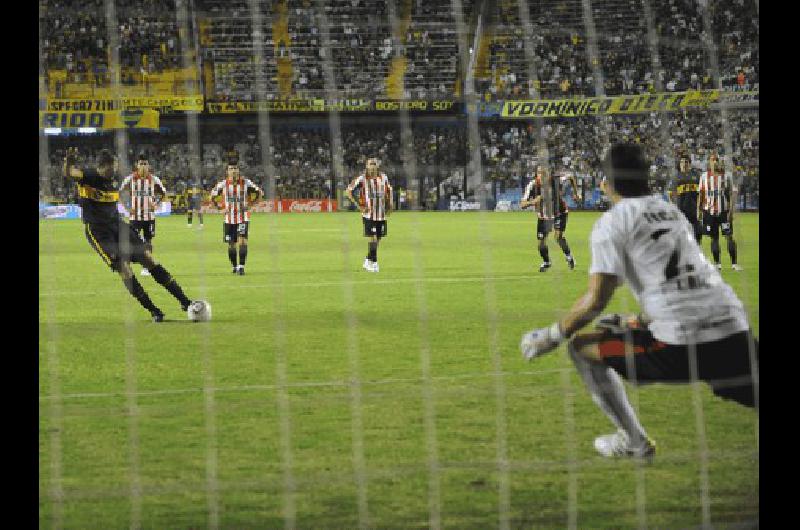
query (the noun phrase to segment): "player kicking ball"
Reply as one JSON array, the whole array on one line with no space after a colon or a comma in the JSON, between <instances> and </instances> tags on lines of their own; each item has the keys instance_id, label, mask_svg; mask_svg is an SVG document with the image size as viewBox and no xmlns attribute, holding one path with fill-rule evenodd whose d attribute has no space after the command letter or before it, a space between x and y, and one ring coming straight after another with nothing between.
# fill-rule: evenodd
<instances>
[{"instance_id":1,"label":"player kicking ball","mask_svg":"<svg viewBox=\"0 0 800 530\"><path fill-rule=\"evenodd\" d=\"M379 273L377 253L380 240L387 235L387 217L393 208L392 188L386 175L378 170L379 166L378 160L374 158L367 159L365 172L354 179L346 189L346 195L350 201L357 205L362 215L364 230L364 236L368 238L368 253L362 267L368 272ZM354 199L353 190L359 190L359 200Z\"/></svg>"},{"instance_id":2,"label":"player kicking ball","mask_svg":"<svg viewBox=\"0 0 800 530\"><path fill-rule=\"evenodd\" d=\"M638 144L617 144L612 147L602 163L608 179L604 190L614 205L594 224L590 239L592 256L588 290L558 322L523 335L520 347L525 359L532 360L555 349L564 341L568 341L568 353L594 400L617 428L617 432L595 438L595 450L605 457L653 457L656 445L648 436L628 400L621 376L635 383L690 383L694 377L709 384L714 394L751 408L755 406L758 362L758 343L752 334L743 305L712 264L704 257L696 240L694 228L676 206L650 194L648 183L648 164ZM639 302L642 312L638 317L607 316L600 319L594 332L575 335L601 313L622 281L627 283Z\"/></svg>"},{"instance_id":3,"label":"player kicking ball","mask_svg":"<svg viewBox=\"0 0 800 530\"><path fill-rule=\"evenodd\" d=\"M147 268L155 281L161 285L178 300L184 312L196 304L206 304L201 301L193 303L184 293L176 280L154 258L148 245L127 222L119 216L117 208L119 193L115 179L116 161L109 151L103 150L98 156L96 168L86 167L80 168L77 164L77 149L69 148L63 166L63 174L77 180L86 238L92 247L109 267L120 275L125 286L131 294L143 307L149 311L154 322L162 322L165 314L153 303L132 271L130 262L136 262Z\"/></svg>"}]
</instances>

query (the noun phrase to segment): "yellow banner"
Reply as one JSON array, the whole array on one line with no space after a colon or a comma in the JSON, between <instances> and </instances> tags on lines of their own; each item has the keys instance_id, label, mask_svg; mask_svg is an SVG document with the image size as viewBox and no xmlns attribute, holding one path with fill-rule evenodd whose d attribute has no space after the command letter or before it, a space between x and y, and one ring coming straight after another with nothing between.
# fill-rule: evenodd
<instances>
[{"instance_id":1,"label":"yellow banner","mask_svg":"<svg viewBox=\"0 0 800 530\"><path fill-rule=\"evenodd\" d=\"M651 112L673 111L689 107L705 107L719 99L719 90L676 92L589 98L576 98L553 100L528 100L504 101L500 117L514 119L572 117L594 115L631 114Z\"/></svg>"},{"instance_id":2,"label":"yellow banner","mask_svg":"<svg viewBox=\"0 0 800 530\"><path fill-rule=\"evenodd\" d=\"M323 99L311 99L309 100L278 100L251 102L243 101L234 101L218 103L208 102L208 110L210 114L223 113L243 113L264 111L273 112L325 112L334 108ZM336 110L370 110L371 106L369 102L359 101L336 103Z\"/></svg>"},{"instance_id":3,"label":"yellow banner","mask_svg":"<svg viewBox=\"0 0 800 530\"><path fill-rule=\"evenodd\" d=\"M159 129L159 113L151 109L129 109L120 111L104 111L82 112L69 111L55 112L39 112L39 128L78 128L91 127L101 129L117 129L132 128Z\"/></svg>"},{"instance_id":4,"label":"yellow banner","mask_svg":"<svg viewBox=\"0 0 800 530\"><path fill-rule=\"evenodd\" d=\"M40 110L55 112L73 111L86 112L101 112L122 109L156 109L163 112L182 111L191 111L202 112L204 108L204 98L201 94L196 96L165 96L143 97L124 97L117 100L113 99L47 99L43 109L40 105Z\"/></svg>"},{"instance_id":5,"label":"yellow banner","mask_svg":"<svg viewBox=\"0 0 800 530\"><path fill-rule=\"evenodd\" d=\"M208 110L209 114L228 113L244 113L264 111L273 112L327 112L331 111L350 112L390 112L402 110L425 112L448 112L454 110L458 102L454 100L387 100L349 99L333 100L317 99L301 100L278 100L251 102L241 101L219 102L208 102Z\"/></svg>"}]
</instances>

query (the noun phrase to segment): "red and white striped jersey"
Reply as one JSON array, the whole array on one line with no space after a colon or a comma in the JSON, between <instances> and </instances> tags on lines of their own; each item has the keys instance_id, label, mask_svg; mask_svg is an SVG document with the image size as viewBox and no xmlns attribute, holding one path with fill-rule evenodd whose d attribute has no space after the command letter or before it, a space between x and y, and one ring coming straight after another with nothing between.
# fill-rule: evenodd
<instances>
[{"instance_id":1,"label":"red and white striped jersey","mask_svg":"<svg viewBox=\"0 0 800 530\"><path fill-rule=\"evenodd\" d=\"M717 173L711 174L707 171L701 175L698 188L703 200L701 207L703 210L715 215L729 211L732 191L737 191L729 175Z\"/></svg>"},{"instance_id":2,"label":"red and white striped jersey","mask_svg":"<svg viewBox=\"0 0 800 530\"><path fill-rule=\"evenodd\" d=\"M563 182L566 177L553 176L550 180L550 185L543 185L541 178L537 176L529 182L524 191L521 200L532 200L541 194L542 198L536 209L538 217L542 219L552 219L568 212L568 207L562 196L563 190Z\"/></svg>"},{"instance_id":3,"label":"red and white striped jersey","mask_svg":"<svg viewBox=\"0 0 800 530\"><path fill-rule=\"evenodd\" d=\"M360 194L359 201L360 205L364 207L363 217L375 221L382 221L386 219L387 201L391 200L392 189L387 176L383 173L379 173L378 177L367 177L362 173L352 181L347 189L352 193L355 189L360 187Z\"/></svg>"},{"instance_id":4,"label":"red and white striped jersey","mask_svg":"<svg viewBox=\"0 0 800 530\"><path fill-rule=\"evenodd\" d=\"M241 177L235 181L227 178L217 183L211 193L212 199L222 193L224 202L225 218L224 222L227 224L236 224L250 221L248 191L254 190L263 195L263 190L249 179Z\"/></svg>"},{"instance_id":5,"label":"red and white striped jersey","mask_svg":"<svg viewBox=\"0 0 800 530\"><path fill-rule=\"evenodd\" d=\"M145 177L140 177L136 171L124 179L119 189L122 191L127 187L130 192L131 198L130 219L136 221L151 221L155 219L155 212L157 208L156 192L158 187L163 195L166 195L166 190L161 181L157 176L150 174Z\"/></svg>"}]
</instances>

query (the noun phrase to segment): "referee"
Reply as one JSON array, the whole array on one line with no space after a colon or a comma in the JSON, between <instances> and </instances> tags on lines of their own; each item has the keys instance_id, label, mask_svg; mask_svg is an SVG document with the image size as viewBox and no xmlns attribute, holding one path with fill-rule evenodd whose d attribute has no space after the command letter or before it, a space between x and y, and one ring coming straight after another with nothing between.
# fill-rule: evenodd
<instances>
[{"instance_id":1,"label":"referee","mask_svg":"<svg viewBox=\"0 0 800 530\"><path fill-rule=\"evenodd\" d=\"M136 262L147 268L156 282L162 285L180 302L182 310L186 311L191 302L174 278L168 273L164 267L156 262L146 243L118 214L117 207L119 192L114 177L117 162L108 150L102 150L97 158L96 169L87 166L82 168L77 165L77 148L68 148L63 167L64 174L77 179L78 188L86 237L92 247L109 267L120 275L125 286L131 294L143 307L149 311L154 322L162 322L165 314L153 303L132 271L130 264Z\"/></svg>"}]
</instances>

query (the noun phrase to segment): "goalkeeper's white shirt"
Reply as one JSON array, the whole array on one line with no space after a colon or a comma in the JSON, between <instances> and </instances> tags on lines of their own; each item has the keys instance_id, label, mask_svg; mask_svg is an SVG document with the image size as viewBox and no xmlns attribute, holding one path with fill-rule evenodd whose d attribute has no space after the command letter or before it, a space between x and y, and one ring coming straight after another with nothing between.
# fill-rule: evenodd
<instances>
[{"instance_id":1,"label":"goalkeeper's white shirt","mask_svg":"<svg viewBox=\"0 0 800 530\"><path fill-rule=\"evenodd\" d=\"M627 283L633 292L644 314L651 322L648 327L656 339L668 344L688 344L715 341L749 328L746 312L731 287L724 282L716 269L705 257L695 239L693 229L677 207L656 196L621 199L595 223L590 239L592 262L589 272L613 274Z\"/></svg>"}]
</instances>

